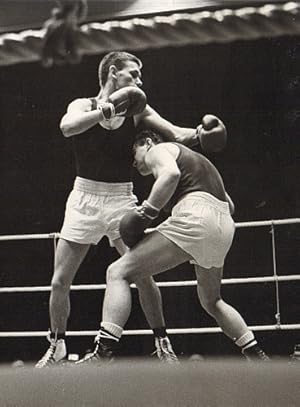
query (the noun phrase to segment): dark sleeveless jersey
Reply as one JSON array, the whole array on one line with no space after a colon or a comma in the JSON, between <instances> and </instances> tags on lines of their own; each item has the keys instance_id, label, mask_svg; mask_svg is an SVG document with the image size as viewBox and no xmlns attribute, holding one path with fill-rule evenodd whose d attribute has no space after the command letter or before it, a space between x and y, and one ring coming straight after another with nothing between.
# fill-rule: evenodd
<instances>
[{"instance_id":1,"label":"dark sleeveless jersey","mask_svg":"<svg viewBox=\"0 0 300 407\"><path fill-rule=\"evenodd\" d=\"M172 143L177 145L180 151L176 161L178 167L181 173L180 179L176 189L173 195L164 210L170 211L172 208L182 197L191 192L200 191L209 193L222 201L226 201L225 188L220 174L214 165L203 155L190 149L182 144Z\"/></svg>"},{"instance_id":2,"label":"dark sleeveless jersey","mask_svg":"<svg viewBox=\"0 0 300 407\"><path fill-rule=\"evenodd\" d=\"M72 137L76 169L76 175L90 180L114 183L115 182L127 182L131 181L132 175L132 170L133 156L132 149L136 134L133 117L126 118L121 127L115 130L106 130L98 124L79 135Z\"/></svg>"}]
</instances>

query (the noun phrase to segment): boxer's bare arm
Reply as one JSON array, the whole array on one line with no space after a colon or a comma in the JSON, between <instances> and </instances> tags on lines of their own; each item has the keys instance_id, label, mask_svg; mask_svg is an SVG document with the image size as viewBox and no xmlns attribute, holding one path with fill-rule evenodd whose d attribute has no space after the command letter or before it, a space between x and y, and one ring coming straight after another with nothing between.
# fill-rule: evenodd
<instances>
[{"instance_id":1,"label":"boxer's bare arm","mask_svg":"<svg viewBox=\"0 0 300 407\"><path fill-rule=\"evenodd\" d=\"M95 107L93 108L91 99L85 98L75 100L69 105L66 113L61 120L60 127L64 135L68 137L79 134L84 132L98 123L107 129L108 127L103 125L103 123L114 119L116 115L118 115L130 117L143 111L146 105L146 96L143 91L133 86L126 86L110 94L108 98L102 99L98 99Z\"/></svg>"},{"instance_id":2,"label":"boxer's bare arm","mask_svg":"<svg viewBox=\"0 0 300 407\"><path fill-rule=\"evenodd\" d=\"M80 134L84 132L98 123L103 117L102 112L97 109L92 110L92 103L90 99L86 98L80 98L82 99L77 99L70 103L67 109L67 111L62 118L60 124L60 128L62 132L65 137L69 137Z\"/></svg>"},{"instance_id":3,"label":"boxer's bare arm","mask_svg":"<svg viewBox=\"0 0 300 407\"><path fill-rule=\"evenodd\" d=\"M139 126L143 129L151 129L162 135L165 141L175 141L184 144L188 146L193 146L199 144L198 138L196 133L196 129L192 128L179 127L175 125L161 116L154 109L147 105L146 109L139 115L135 116L135 120L136 126Z\"/></svg>"},{"instance_id":4,"label":"boxer's bare arm","mask_svg":"<svg viewBox=\"0 0 300 407\"><path fill-rule=\"evenodd\" d=\"M145 158L145 162L155 178L155 180L148 198L147 197L148 202L158 209L162 209L171 198L175 191L179 181L181 174L176 162L176 157L179 152L178 146L174 145L168 146L168 142L167 144L162 143L154 146L148 151Z\"/></svg>"}]
</instances>

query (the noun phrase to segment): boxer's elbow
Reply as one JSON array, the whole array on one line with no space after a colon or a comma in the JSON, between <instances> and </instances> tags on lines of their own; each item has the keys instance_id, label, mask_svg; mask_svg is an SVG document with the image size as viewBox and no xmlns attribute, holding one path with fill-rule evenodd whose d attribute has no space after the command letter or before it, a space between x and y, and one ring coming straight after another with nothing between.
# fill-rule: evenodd
<instances>
[{"instance_id":1,"label":"boxer's elbow","mask_svg":"<svg viewBox=\"0 0 300 407\"><path fill-rule=\"evenodd\" d=\"M60 123L60 129L64 137L70 137L76 134L78 134L78 130L77 126L74 125L74 123L70 122L65 118L63 118Z\"/></svg>"},{"instance_id":2,"label":"boxer's elbow","mask_svg":"<svg viewBox=\"0 0 300 407\"><path fill-rule=\"evenodd\" d=\"M175 141L181 144L185 145L189 147L193 147L199 143L197 135L195 129L187 128L181 128L177 127L176 132L175 130L174 135Z\"/></svg>"},{"instance_id":3,"label":"boxer's elbow","mask_svg":"<svg viewBox=\"0 0 300 407\"><path fill-rule=\"evenodd\" d=\"M235 211L235 207L234 203L231 198L229 194L226 192L225 191L226 197L226 199L229 205L230 214L233 215Z\"/></svg>"},{"instance_id":4,"label":"boxer's elbow","mask_svg":"<svg viewBox=\"0 0 300 407\"><path fill-rule=\"evenodd\" d=\"M73 134L71 130L66 126L60 126L60 129L63 135L63 136L67 138L72 136Z\"/></svg>"}]
</instances>

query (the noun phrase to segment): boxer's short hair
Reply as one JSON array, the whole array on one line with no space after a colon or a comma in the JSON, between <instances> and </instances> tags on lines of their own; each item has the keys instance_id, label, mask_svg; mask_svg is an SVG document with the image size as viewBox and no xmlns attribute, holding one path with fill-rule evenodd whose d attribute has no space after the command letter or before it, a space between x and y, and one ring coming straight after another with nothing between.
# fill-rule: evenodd
<instances>
[{"instance_id":1,"label":"boxer's short hair","mask_svg":"<svg viewBox=\"0 0 300 407\"><path fill-rule=\"evenodd\" d=\"M100 86L104 86L107 80L110 66L115 65L118 69L122 69L124 66L126 62L131 61L135 62L141 70L142 64L141 60L134 55L124 51L114 51L105 55L101 61L99 65L98 71Z\"/></svg>"},{"instance_id":2,"label":"boxer's short hair","mask_svg":"<svg viewBox=\"0 0 300 407\"><path fill-rule=\"evenodd\" d=\"M145 144L146 143L146 139L149 138L156 144L163 142L163 139L160 134L157 133L152 130L143 130L137 134L135 141L134 146L140 146Z\"/></svg>"}]
</instances>

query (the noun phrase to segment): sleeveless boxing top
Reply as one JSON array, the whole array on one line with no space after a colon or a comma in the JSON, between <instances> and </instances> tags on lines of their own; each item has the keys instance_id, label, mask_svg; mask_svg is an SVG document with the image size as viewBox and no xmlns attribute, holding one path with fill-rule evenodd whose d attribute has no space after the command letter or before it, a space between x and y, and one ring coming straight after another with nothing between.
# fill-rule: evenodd
<instances>
[{"instance_id":1,"label":"sleeveless boxing top","mask_svg":"<svg viewBox=\"0 0 300 407\"><path fill-rule=\"evenodd\" d=\"M222 201L226 201L225 188L220 174L216 168L206 157L199 153L194 151L182 144L174 143L173 144L177 145L180 151L176 161L181 173L180 179L176 189L173 195L164 210L170 211L176 203L188 193L198 191L206 192L211 194Z\"/></svg>"},{"instance_id":2,"label":"sleeveless boxing top","mask_svg":"<svg viewBox=\"0 0 300 407\"><path fill-rule=\"evenodd\" d=\"M115 183L122 182L129 182L132 178L132 168L133 158L132 149L136 134L133 117L126 118L123 124L120 128L113 130L106 130L98 124L89 129L82 134L72 137L75 160L76 172L77 176L95 181ZM94 99L91 98L94 109L95 104Z\"/></svg>"}]
</instances>

